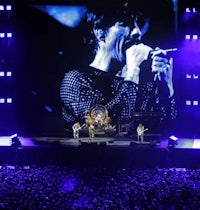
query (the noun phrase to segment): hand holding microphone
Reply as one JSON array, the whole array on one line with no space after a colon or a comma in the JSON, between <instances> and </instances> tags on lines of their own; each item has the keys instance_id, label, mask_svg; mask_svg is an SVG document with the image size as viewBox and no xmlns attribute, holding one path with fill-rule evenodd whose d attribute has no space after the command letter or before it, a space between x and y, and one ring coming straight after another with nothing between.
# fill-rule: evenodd
<instances>
[{"instance_id":1,"label":"hand holding microphone","mask_svg":"<svg viewBox=\"0 0 200 210\"><path fill-rule=\"evenodd\" d=\"M165 57L167 56L167 52L176 51L177 51L177 48L167 49L164 50L159 48L155 48L157 49L153 50L150 52L152 60L152 64L151 66L152 70L155 74L154 80L159 79L157 80L162 80L161 75L163 75L167 83L169 79L172 79L171 77L169 78L169 74L168 76L170 69L172 72L172 58L167 59L169 58Z\"/></svg>"},{"instance_id":2,"label":"hand holding microphone","mask_svg":"<svg viewBox=\"0 0 200 210\"><path fill-rule=\"evenodd\" d=\"M168 58L166 57L168 52L177 51L177 48L167 49L164 50L159 48L155 48L155 50L154 50L150 47L142 43L135 45L134 45L127 49L126 52L126 73L124 79L127 81L131 81L137 83L135 84L139 84L139 80L140 66L142 62L148 59L150 54L152 60L151 69L152 72L155 73L154 80L155 82L157 79L161 81L163 78L165 82L166 81L171 93L170 95L173 94L172 75L172 66L173 66L172 62L173 62L172 58Z\"/></svg>"},{"instance_id":3,"label":"hand holding microphone","mask_svg":"<svg viewBox=\"0 0 200 210\"><path fill-rule=\"evenodd\" d=\"M152 49L152 48L148 46L143 44L144 43L139 43L141 44L134 45L127 49L126 52L126 68L127 68L125 77L124 79L128 81L132 81L136 83L137 84L139 84L139 80L140 66L143 61L148 59L149 54Z\"/></svg>"}]
</instances>

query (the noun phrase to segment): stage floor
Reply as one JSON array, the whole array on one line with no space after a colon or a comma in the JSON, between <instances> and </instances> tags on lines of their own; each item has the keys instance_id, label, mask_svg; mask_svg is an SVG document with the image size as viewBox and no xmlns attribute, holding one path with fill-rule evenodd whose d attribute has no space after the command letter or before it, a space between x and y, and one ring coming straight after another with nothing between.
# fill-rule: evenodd
<instances>
[{"instance_id":1,"label":"stage floor","mask_svg":"<svg viewBox=\"0 0 200 210\"><path fill-rule=\"evenodd\" d=\"M78 146L77 141L73 140L75 139L64 137L31 137L19 136L20 141L23 147L36 147L47 144L58 144L63 146L67 146L74 147L80 146L80 143ZM137 143L137 142L130 138L121 136L123 137L110 138L106 137L99 137L95 138L91 141L89 138L85 137L80 138L80 142L89 144L91 143L95 143L99 144L105 142L107 146L122 146L122 147L126 146L130 146L131 142L136 144L135 145L137 146L142 145ZM177 141L177 146L176 144L175 148L180 149L200 149L200 138L179 138ZM147 146L151 144L152 146L152 144L157 148L167 148L168 146L168 139L161 139L163 140L156 141L152 141L150 142L144 141L143 145ZM12 142L11 141L10 136L0 136L0 146L11 146Z\"/></svg>"},{"instance_id":2,"label":"stage floor","mask_svg":"<svg viewBox=\"0 0 200 210\"><path fill-rule=\"evenodd\" d=\"M58 137L30 137L18 136L23 147L16 151L16 147L12 147L10 136L0 136L0 164L21 165L42 165L63 164L68 166L105 167L124 167L147 168L164 168L168 167L191 168L200 168L200 139L182 138L178 138L178 144L173 148L168 148L168 139L163 139L158 142L146 142L143 144L139 144L132 139L127 137L107 138L97 138L90 142L88 138L81 138L79 143L72 138Z\"/></svg>"}]
</instances>

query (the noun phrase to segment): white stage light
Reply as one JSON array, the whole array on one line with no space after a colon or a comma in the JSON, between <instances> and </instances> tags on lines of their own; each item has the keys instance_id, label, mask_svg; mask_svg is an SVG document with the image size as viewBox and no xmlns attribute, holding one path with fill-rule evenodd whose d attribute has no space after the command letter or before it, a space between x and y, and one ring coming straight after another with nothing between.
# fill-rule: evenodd
<instances>
[{"instance_id":1,"label":"white stage light","mask_svg":"<svg viewBox=\"0 0 200 210\"><path fill-rule=\"evenodd\" d=\"M185 39L189 40L191 38L190 35L185 35Z\"/></svg>"},{"instance_id":2,"label":"white stage light","mask_svg":"<svg viewBox=\"0 0 200 210\"><path fill-rule=\"evenodd\" d=\"M12 33L7 33L7 38L11 38L12 37Z\"/></svg>"},{"instance_id":3,"label":"white stage light","mask_svg":"<svg viewBox=\"0 0 200 210\"><path fill-rule=\"evenodd\" d=\"M5 103L5 98L0 98L0 103Z\"/></svg>"},{"instance_id":4,"label":"white stage light","mask_svg":"<svg viewBox=\"0 0 200 210\"><path fill-rule=\"evenodd\" d=\"M189 79L191 79L191 74L186 74L186 78Z\"/></svg>"},{"instance_id":5,"label":"white stage light","mask_svg":"<svg viewBox=\"0 0 200 210\"><path fill-rule=\"evenodd\" d=\"M198 35L193 35L193 40L197 40L198 39Z\"/></svg>"},{"instance_id":6,"label":"white stage light","mask_svg":"<svg viewBox=\"0 0 200 210\"><path fill-rule=\"evenodd\" d=\"M172 135L169 137L171 140L177 141L178 139L176 136Z\"/></svg>"},{"instance_id":7,"label":"white stage light","mask_svg":"<svg viewBox=\"0 0 200 210\"><path fill-rule=\"evenodd\" d=\"M193 106L198 106L198 101L193 101Z\"/></svg>"},{"instance_id":8,"label":"white stage light","mask_svg":"<svg viewBox=\"0 0 200 210\"><path fill-rule=\"evenodd\" d=\"M10 5L6 5L6 10L10 11L12 8L12 6Z\"/></svg>"},{"instance_id":9,"label":"white stage light","mask_svg":"<svg viewBox=\"0 0 200 210\"><path fill-rule=\"evenodd\" d=\"M193 74L193 79L198 79L199 77L199 75L197 74Z\"/></svg>"},{"instance_id":10,"label":"white stage light","mask_svg":"<svg viewBox=\"0 0 200 210\"><path fill-rule=\"evenodd\" d=\"M11 75L12 77L12 72L8 71L7 73L6 71L6 76L10 77Z\"/></svg>"},{"instance_id":11,"label":"white stage light","mask_svg":"<svg viewBox=\"0 0 200 210\"><path fill-rule=\"evenodd\" d=\"M175 136L173 135L169 137L168 144L168 148L174 148L177 144L178 146L178 138Z\"/></svg>"},{"instance_id":12,"label":"white stage light","mask_svg":"<svg viewBox=\"0 0 200 210\"><path fill-rule=\"evenodd\" d=\"M196 8L193 8L192 11L193 13L197 13Z\"/></svg>"},{"instance_id":13,"label":"white stage light","mask_svg":"<svg viewBox=\"0 0 200 210\"><path fill-rule=\"evenodd\" d=\"M5 37L5 33L0 33L0 38L4 38Z\"/></svg>"},{"instance_id":14,"label":"white stage light","mask_svg":"<svg viewBox=\"0 0 200 210\"><path fill-rule=\"evenodd\" d=\"M189 10L191 9L187 7L186 10L186 12L192 12Z\"/></svg>"},{"instance_id":15,"label":"white stage light","mask_svg":"<svg viewBox=\"0 0 200 210\"><path fill-rule=\"evenodd\" d=\"M186 100L186 105L190 106L191 105L191 101L190 100Z\"/></svg>"},{"instance_id":16,"label":"white stage light","mask_svg":"<svg viewBox=\"0 0 200 210\"><path fill-rule=\"evenodd\" d=\"M12 98L7 98L7 103L12 103Z\"/></svg>"}]
</instances>

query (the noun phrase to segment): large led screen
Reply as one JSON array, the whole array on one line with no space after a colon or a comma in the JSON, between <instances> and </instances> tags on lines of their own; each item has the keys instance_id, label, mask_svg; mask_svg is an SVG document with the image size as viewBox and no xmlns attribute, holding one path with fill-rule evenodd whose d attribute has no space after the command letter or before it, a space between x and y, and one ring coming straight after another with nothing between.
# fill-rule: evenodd
<instances>
[{"instance_id":1,"label":"large led screen","mask_svg":"<svg viewBox=\"0 0 200 210\"><path fill-rule=\"evenodd\" d=\"M109 0L105 1L75 1L71 2L31 1L15 5L16 58L17 58L16 66L17 96L17 106L19 123L23 132L41 135L57 135L65 133L76 122L85 123L85 116L96 106L104 107L113 125L130 123L134 125L145 118L152 132L158 132L158 127L167 128L171 121L177 118L176 97L176 84L174 84L174 59L177 49L177 36L176 9L175 1L170 0L150 1L132 1Z\"/></svg>"}]
</instances>

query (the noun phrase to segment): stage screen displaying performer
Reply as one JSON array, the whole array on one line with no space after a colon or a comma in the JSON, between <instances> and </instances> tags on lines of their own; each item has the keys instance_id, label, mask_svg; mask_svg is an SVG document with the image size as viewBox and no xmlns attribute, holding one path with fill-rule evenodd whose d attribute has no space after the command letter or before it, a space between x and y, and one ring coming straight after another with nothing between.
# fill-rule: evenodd
<instances>
[{"instance_id":1,"label":"stage screen displaying performer","mask_svg":"<svg viewBox=\"0 0 200 210\"><path fill-rule=\"evenodd\" d=\"M28 91L24 91L24 95L28 96L29 107L18 107L21 111L25 108L32 120L31 126L39 132L50 132L67 128L71 128L74 123L78 121L83 124L85 120L85 115L90 112L92 107L97 104L105 107L113 124L134 122L136 116L159 116L160 122L166 124L177 118L176 97L176 86L174 82L174 55L177 50L176 42L175 1L158 0L154 1L143 0L127 1L118 0L114 1L110 0L105 3L98 1L94 3L89 1L78 3L50 3L46 2L42 4L36 1L32 1L23 6L28 10L22 10L21 5L16 6L19 12L17 21L22 25L18 28L23 55L19 55L19 60L23 62L21 74L26 75L27 81L23 85ZM29 117L25 115L21 118L25 119ZM26 20L21 19L25 14ZM152 125L145 125L150 129Z\"/></svg>"}]
</instances>

